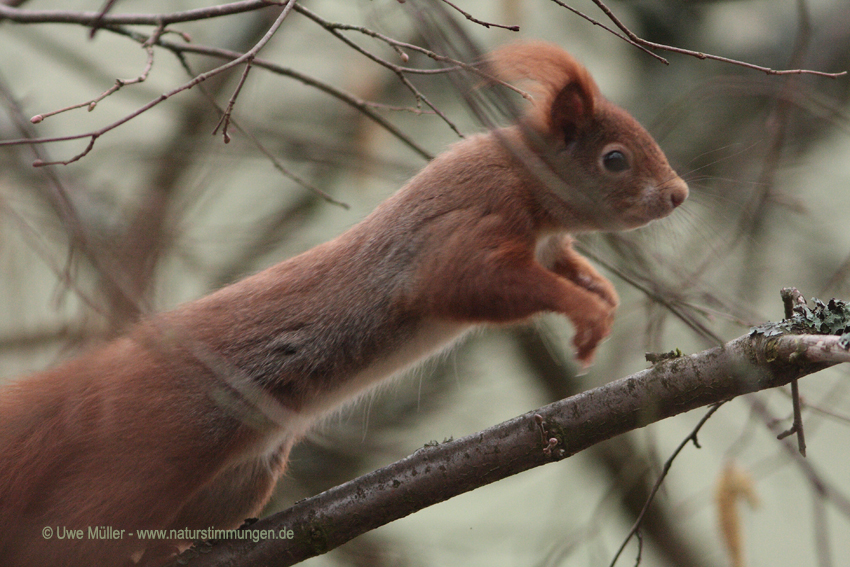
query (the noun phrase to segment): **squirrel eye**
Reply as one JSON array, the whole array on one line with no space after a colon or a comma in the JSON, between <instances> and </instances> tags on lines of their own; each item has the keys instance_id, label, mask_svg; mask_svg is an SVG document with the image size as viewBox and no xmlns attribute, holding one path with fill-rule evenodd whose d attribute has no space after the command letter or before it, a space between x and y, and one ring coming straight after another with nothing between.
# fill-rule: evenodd
<instances>
[{"instance_id":1,"label":"squirrel eye","mask_svg":"<svg viewBox=\"0 0 850 567\"><path fill-rule=\"evenodd\" d=\"M605 154L602 158L602 163L606 170L613 173L618 173L627 170L630 166L624 153L618 150L614 150Z\"/></svg>"}]
</instances>

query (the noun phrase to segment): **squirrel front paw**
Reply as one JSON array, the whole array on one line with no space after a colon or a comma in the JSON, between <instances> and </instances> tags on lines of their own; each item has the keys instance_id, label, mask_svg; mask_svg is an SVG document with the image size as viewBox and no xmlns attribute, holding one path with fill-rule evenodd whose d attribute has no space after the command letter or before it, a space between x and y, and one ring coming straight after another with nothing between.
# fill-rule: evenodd
<instances>
[{"instance_id":1,"label":"squirrel front paw","mask_svg":"<svg viewBox=\"0 0 850 567\"><path fill-rule=\"evenodd\" d=\"M578 285L599 297L614 310L619 304L619 297L613 284L595 271L592 273L586 272L578 274L573 281Z\"/></svg>"},{"instance_id":2,"label":"squirrel front paw","mask_svg":"<svg viewBox=\"0 0 850 567\"><path fill-rule=\"evenodd\" d=\"M599 273L588 260L576 252L572 246L572 238L567 235L558 235L549 239L540 249L539 258L542 264L553 272L580 287L596 295L612 308L616 308L619 303L619 297L612 283Z\"/></svg>"},{"instance_id":3,"label":"squirrel front paw","mask_svg":"<svg viewBox=\"0 0 850 567\"><path fill-rule=\"evenodd\" d=\"M616 309L616 293L614 293L614 303L600 293L593 292L585 308L579 313L569 315L575 327L573 342L576 349L576 355L583 368L589 367L593 360L598 345L610 334Z\"/></svg>"}]
</instances>

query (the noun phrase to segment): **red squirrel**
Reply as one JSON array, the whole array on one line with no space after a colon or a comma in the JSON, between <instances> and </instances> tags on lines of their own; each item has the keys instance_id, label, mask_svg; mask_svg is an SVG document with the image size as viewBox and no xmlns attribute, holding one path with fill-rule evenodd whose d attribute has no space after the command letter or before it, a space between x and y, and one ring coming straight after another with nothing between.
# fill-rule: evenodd
<instances>
[{"instance_id":1,"label":"red squirrel","mask_svg":"<svg viewBox=\"0 0 850 567\"><path fill-rule=\"evenodd\" d=\"M577 358L586 366L611 328L618 297L613 285L572 249L569 232L632 229L669 214L687 198L688 186L671 168L655 141L630 115L602 97L589 73L561 48L538 42L501 47L489 59L496 75L507 80L524 79L536 86L536 99L518 124L467 138L454 144L356 226L330 241L175 310L143 319L128 334L59 366L0 388L0 566L104 566L125 564L130 555L138 559L147 543L133 535L136 529L232 528L261 511L284 468L290 448L316 420L406 367L445 348L477 325L522 322L543 311L563 314L574 324ZM113 538L99 538L89 527L112 529Z\"/></svg>"}]
</instances>

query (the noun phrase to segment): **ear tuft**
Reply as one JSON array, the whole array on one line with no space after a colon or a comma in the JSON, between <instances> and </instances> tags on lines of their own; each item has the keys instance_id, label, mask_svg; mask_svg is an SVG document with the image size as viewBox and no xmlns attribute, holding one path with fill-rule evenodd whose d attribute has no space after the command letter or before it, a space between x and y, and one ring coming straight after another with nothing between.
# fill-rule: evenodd
<instances>
[{"instance_id":1,"label":"ear tuft","mask_svg":"<svg viewBox=\"0 0 850 567\"><path fill-rule=\"evenodd\" d=\"M492 52L488 58L496 76L506 81L521 80L531 81L530 90L535 99L532 107L527 114L533 128L546 133L563 136L568 144L586 121L591 119L594 111L594 101L598 94L598 87L586 69L564 50L553 44L542 42L524 42L506 45Z\"/></svg>"}]
</instances>

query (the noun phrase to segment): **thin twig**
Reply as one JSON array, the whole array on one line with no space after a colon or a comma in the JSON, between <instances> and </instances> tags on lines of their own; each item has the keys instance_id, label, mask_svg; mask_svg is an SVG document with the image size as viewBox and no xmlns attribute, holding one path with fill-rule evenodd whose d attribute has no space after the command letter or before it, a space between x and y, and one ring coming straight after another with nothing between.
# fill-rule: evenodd
<instances>
[{"instance_id":1,"label":"thin twig","mask_svg":"<svg viewBox=\"0 0 850 567\"><path fill-rule=\"evenodd\" d=\"M91 31L88 38L93 39L98 29L102 27L103 23L103 19L114 5L117 0L106 0L106 1L102 9L100 10L98 18L93 22Z\"/></svg>"},{"instance_id":2,"label":"thin twig","mask_svg":"<svg viewBox=\"0 0 850 567\"><path fill-rule=\"evenodd\" d=\"M649 49L656 49L703 59L708 59L736 65L763 72L770 75L783 75L808 74L831 78L836 78L847 74L847 70L837 73L829 73L811 70L799 69L778 70L720 56L695 51L648 41L639 37L626 27L606 5L600 0L592 0L606 15L632 42Z\"/></svg>"},{"instance_id":3,"label":"thin twig","mask_svg":"<svg viewBox=\"0 0 850 567\"><path fill-rule=\"evenodd\" d=\"M721 402L712 406L706 414L701 419L690 433L679 445L665 463L641 511L628 534L624 540L610 563L610 567L614 566L628 543L631 539L638 531L645 515L648 509L671 467L674 460L689 442L693 442L696 447L700 448L697 437L698 433L702 427L708 420L725 402Z\"/></svg>"},{"instance_id":4,"label":"thin twig","mask_svg":"<svg viewBox=\"0 0 850 567\"><path fill-rule=\"evenodd\" d=\"M791 391L793 414L793 423L791 428L780 434L777 438L781 440L790 435L796 433L798 442L798 448L802 456L806 457L806 447L802 415L798 381L796 378L791 381ZM783 302L786 319L791 319L794 315L794 309L801 305L805 306L806 302L800 291L792 287L787 288L783 288L780 293Z\"/></svg>"},{"instance_id":5,"label":"thin twig","mask_svg":"<svg viewBox=\"0 0 850 567\"><path fill-rule=\"evenodd\" d=\"M801 471L809 482L815 494L830 501L834 509L849 517L850 517L850 499L842 493L835 489L823 475L787 440L782 440L780 443L785 451L798 466ZM780 432L778 422L761 399L757 397L751 397L751 406L754 412L760 416L763 423L777 436Z\"/></svg>"},{"instance_id":6,"label":"thin twig","mask_svg":"<svg viewBox=\"0 0 850 567\"><path fill-rule=\"evenodd\" d=\"M153 46L162 34L164 30L164 24L160 24L150 37L149 41L143 42L142 47L147 51L147 59L145 67L139 75L132 79L116 79L115 84L111 87L96 97L88 101L49 112L43 113L33 116L30 120L34 125L49 117L71 110L83 107L87 107L89 112L93 111L99 102L127 85L143 83L146 80L153 66L154 54Z\"/></svg>"},{"instance_id":7,"label":"thin twig","mask_svg":"<svg viewBox=\"0 0 850 567\"><path fill-rule=\"evenodd\" d=\"M635 567L639 567L641 563L642 558L643 544L643 538L642 533L639 529L636 533L636 537L638 541L638 551L636 557L635 563Z\"/></svg>"},{"instance_id":8,"label":"thin twig","mask_svg":"<svg viewBox=\"0 0 850 567\"><path fill-rule=\"evenodd\" d=\"M227 122L231 124L240 132L262 153L270 160L273 165L281 174L308 190L314 193L327 202L341 207L346 210L350 209L350 205L344 202L335 199L325 192L287 169L276 157L273 153L269 150L249 131L241 126L236 120L231 117ZM220 107L211 93L203 85L199 85L199 89L213 107L215 108L224 116L225 110ZM175 53L182 66L191 77L195 75L182 53Z\"/></svg>"},{"instance_id":9,"label":"thin twig","mask_svg":"<svg viewBox=\"0 0 850 567\"><path fill-rule=\"evenodd\" d=\"M231 139L228 131L228 127L230 123L232 111L237 97L243 86L252 66L253 58L248 60L248 61L235 90L228 102L227 106L224 110L218 123L213 131L213 135L217 134L220 127L222 130L222 134L224 143L229 143Z\"/></svg>"},{"instance_id":10,"label":"thin twig","mask_svg":"<svg viewBox=\"0 0 850 567\"><path fill-rule=\"evenodd\" d=\"M89 135L90 139L85 149L71 158L67 160L44 161L40 159L33 160L32 167L41 167L55 165L68 165L81 159L91 152L97 139L102 135L102 132L94 132ZM31 139L29 143L45 143L50 140Z\"/></svg>"},{"instance_id":11,"label":"thin twig","mask_svg":"<svg viewBox=\"0 0 850 567\"><path fill-rule=\"evenodd\" d=\"M810 411L843 423L844 424L850 424L850 416L841 414L834 411L828 410L816 405L807 402L801 399L804 408Z\"/></svg>"},{"instance_id":12,"label":"thin twig","mask_svg":"<svg viewBox=\"0 0 850 567\"><path fill-rule=\"evenodd\" d=\"M87 258L103 278L113 283L115 287L123 292L125 287L122 283L111 259L102 248L91 246L88 232L79 215L66 187L55 169L49 168L43 171L49 186L44 192L44 196L68 233L69 247L65 268L56 266L52 258L41 244L44 234L30 225L25 219L9 208L14 220L22 230L32 236L32 243L38 242L36 249L42 252L44 262L54 270L59 281L72 291L97 314L105 315L102 307L86 292L82 290L71 274L72 260L77 250ZM4 84L0 81L0 98L5 99L13 121L25 139L32 136L30 123L25 118L22 110ZM50 161L45 149L37 144L31 144L31 150L37 161Z\"/></svg>"},{"instance_id":13,"label":"thin twig","mask_svg":"<svg viewBox=\"0 0 850 567\"><path fill-rule=\"evenodd\" d=\"M484 66L468 63L436 52L421 46L398 40L362 26L331 22L323 19L314 13L297 4L295 10L309 18L329 31L354 31L385 43L399 53L405 63L409 60L405 50L419 53L439 63L443 63L449 66L433 69L426 69L398 66L380 58L353 43L349 43L341 34L334 33L335 36L341 39L354 49L399 75L410 74L441 74L463 70L474 74L480 77L489 84L500 85L515 92L530 102L534 98L525 91L506 81L494 75Z\"/></svg>"},{"instance_id":14,"label":"thin twig","mask_svg":"<svg viewBox=\"0 0 850 567\"><path fill-rule=\"evenodd\" d=\"M333 34L355 50L376 62L392 70L408 74L439 74L456 70L458 68L472 68L469 64L439 54L421 46L398 40L362 26L328 21L297 3L295 10ZM410 67L404 67L393 64L375 55L349 40L344 36L338 33L342 31L353 31L385 43L399 54L402 61L406 62L410 59L405 50L417 52L441 63L448 63L451 67L438 69L422 69Z\"/></svg>"},{"instance_id":15,"label":"thin twig","mask_svg":"<svg viewBox=\"0 0 850 567\"><path fill-rule=\"evenodd\" d=\"M257 43L252 49L238 57L216 68L195 77L188 82L158 97L122 118L98 130L89 133L49 138L23 139L4 141L0 141L0 146L56 142L90 138L88 146L80 153L67 161L45 163L36 161L33 166L53 164L59 164L66 165L77 161L89 153L100 136L126 123L164 101L183 91L190 89L208 79L242 63L255 56L258 51L269 41L290 12L296 0L288 0L287 4L265 35Z\"/></svg>"},{"instance_id":16,"label":"thin twig","mask_svg":"<svg viewBox=\"0 0 850 567\"><path fill-rule=\"evenodd\" d=\"M359 111L378 124L425 159L429 160L433 159L433 155L404 133L371 109L377 104L359 98L350 93L341 90L329 84L290 68L285 67L273 62L257 58L252 61L254 66L263 68L276 74L294 79L306 85L317 89L338 99ZM183 45L161 40L157 44L177 54L192 53L232 60L242 56L242 53L215 47L195 45ZM143 41L148 37L135 31L119 28L109 28L109 30L132 38L137 41ZM414 112L425 112L418 109L409 109Z\"/></svg>"},{"instance_id":17,"label":"thin twig","mask_svg":"<svg viewBox=\"0 0 850 567\"><path fill-rule=\"evenodd\" d=\"M0 4L0 19L5 19L21 24L56 23L78 24L91 27L99 22L100 27L119 25L156 25L162 22L166 24L195 21L256 10L283 3L270 0L242 0L244 1L166 14L104 14L100 12L81 12L54 10L25 10ZM623 32L625 36L578 11L559 0L552 0L561 6L643 50L661 61L667 60L648 50L657 49L704 59L709 59L741 66L773 75L794 74L808 74L832 78L843 76L848 72L830 73L801 69L777 70L732 59L643 40L632 32L599 0L593 0Z\"/></svg>"},{"instance_id":18,"label":"thin twig","mask_svg":"<svg viewBox=\"0 0 850 567\"><path fill-rule=\"evenodd\" d=\"M501 85L517 93L528 101L532 98L529 94L509 83L498 78L477 65L468 63L436 52L421 46L398 40L362 26L331 22L323 19L316 14L304 8L300 4L296 4L295 10L328 30L354 31L385 43L402 55L402 61L408 62L409 57L405 54L405 50L419 53L437 62L446 64L449 66L436 69L425 69L397 66L361 49L355 44L351 46L360 52L385 66L389 65L391 70L408 74L440 74L462 70L476 74L486 81Z\"/></svg>"},{"instance_id":19,"label":"thin twig","mask_svg":"<svg viewBox=\"0 0 850 567\"><path fill-rule=\"evenodd\" d=\"M666 65L669 65L669 61L663 57L653 52L639 43L621 34L595 19L574 8L559 0L551 0L555 3L584 19L592 24L602 28L612 34L638 48Z\"/></svg>"},{"instance_id":20,"label":"thin twig","mask_svg":"<svg viewBox=\"0 0 850 567\"><path fill-rule=\"evenodd\" d=\"M351 94L303 73L268 61L257 58L253 62L254 66L261 67L276 74L294 79L308 86L315 88L340 100L362 113L425 159L430 161L434 156L394 125L372 110L375 103L361 99ZM243 53L215 47L177 44L160 39L157 44L177 54L194 53L232 61L243 57ZM81 139L104 133L100 131L76 135L45 138L25 138L10 140L0 140L0 147L7 146L68 141ZM148 40L149 36L121 27L109 27L105 30L126 36L142 43ZM185 85L165 95L167 98L198 83ZM156 104L142 108L140 114ZM104 131L111 129L121 124L113 124ZM419 109L409 109L413 112L424 112ZM158 98L156 103L161 102Z\"/></svg>"},{"instance_id":21,"label":"thin twig","mask_svg":"<svg viewBox=\"0 0 850 567\"><path fill-rule=\"evenodd\" d=\"M464 137L454 122L435 105L417 88L407 78L404 74L419 71L414 69L396 65L378 56L363 48L340 32L341 29L355 29L351 26L338 24L328 21L311 11L298 4L295 8L298 12L322 27L353 49L378 64L395 73L403 85L409 90L416 100L418 106L420 101L430 107L460 138ZM369 31L369 35L373 37L380 37L378 33ZM357 28L357 31L362 31L367 28ZM394 42L395 46L401 42Z\"/></svg>"},{"instance_id":22,"label":"thin twig","mask_svg":"<svg viewBox=\"0 0 850 567\"><path fill-rule=\"evenodd\" d=\"M660 50L693 57L704 60L708 59L744 67L762 72L769 75L783 75L806 74L830 78L836 78L846 75L847 71L832 73L803 69L794 69L778 70L729 58L648 41L641 38L635 34L617 18L613 11L600 0L592 0L622 32L621 34L559 0L552 1L591 23L600 27L645 52L665 64L670 64L667 60L650 50Z\"/></svg>"},{"instance_id":23,"label":"thin twig","mask_svg":"<svg viewBox=\"0 0 850 567\"><path fill-rule=\"evenodd\" d=\"M437 115L431 110L427 110L420 108L405 106L392 105L373 101L362 101L368 106L376 109L397 112L406 112L418 115Z\"/></svg>"},{"instance_id":24,"label":"thin twig","mask_svg":"<svg viewBox=\"0 0 850 567\"><path fill-rule=\"evenodd\" d=\"M7 6L0 3L0 19L4 19L21 24L58 23L77 24L89 27L95 25L98 21L101 28L118 25L156 25L160 23L169 24L202 20L253 11L276 5L284 5L284 2L277 2L270 0L242 0L242 1L166 14L104 14L100 12L84 12L53 10L26 10Z\"/></svg>"},{"instance_id":25,"label":"thin twig","mask_svg":"<svg viewBox=\"0 0 850 567\"><path fill-rule=\"evenodd\" d=\"M296 4L294 9L309 17L357 50L388 68L398 75L405 86L412 91L417 101L417 108L401 108L414 113L433 113L441 117L458 135L463 136L450 119L402 75L409 73L419 73L423 74L442 73L463 69L474 72L495 83L506 84L472 65L451 59L419 46L399 41L362 27L330 22ZM289 76L338 98L365 114L425 158L432 159L432 155L376 113L372 112L371 108L398 109L360 99L313 78L275 64L255 59L253 64L283 75ZM384 42L403 54L404 49L418 52L438 62L447 63L449 67L438 69L418 69L394 65L366 51L344 37L336 30L354 30ZM104 26L116 22L149 23L167 23L177 21L189 21L195 17L211 17L223 14L218 11L212 12L189 11L152 17L143 15L104 17ZM234 59L248 55L220 49L191 46L179 46L158 38L154 43L176 52L192 52ZM37 139L39 143L59 142L87 138L95 138L125 122L121 121L97 131L77 135ZM225 13L235 13L246 10L251 6L256 7L256 2L239 2L223 6ZM149 40L148 36L113 25L103 28L136 39L143 37ZM143 112L179 92L198 83L193 83L174 90L141 109L139 113ZM59 20L74 23L85 23L89 21L86 17L74 18L68 13L52 13ZM0 141L0 146L32 143L28 140ZM511 85L505 85L527 98L527 94ZM419 102L426 104L431 110L423 111ZM83 157L84 153L74 157L73 162ZM64 110L86 106L82 104ZM22 18L28 22L34 19ZM172 31L165 29L163 34ZM211 73L220 72L214 69Z\"/></svg>"},{"instance_id":26,"label":"thin twig","mask_svg":"<svg viewBox=\"0 0 850 567\"><path fill-rule=\"evenodd\" d=\"M448 0L441 0L446 4L460 13L468 20L472 22L483 26L486 28L494 27L516 32L520 31L520 27L517 25L504 25L487 22L477 19Z\"/></svg>"},{"instance_id":27,"label":"thin twig","mask_svg":"<svg viewBox=\"0 0 850 567\"><path fill-rule=\"evenodd\" d=\"M595 262L603 266L624 281L643 293L651 300L661 305L699 335L715 345L724 344L722 338L681 307L691 307L678 300L675 293L668 293L672 290L661 290L640 280L638 276L629 273L594 253L585 245L578 241L573 244L577 250Z\"/></svg>"},{"instance_id":28,"label":"thin twig","mask_svg":"<svg viewBox=\"0 0 850 567\"><path fill-rule=\"evenodd\" d=\"M802 456L806 456L806 448L801 411L801 406L798 381L796 379L791 381L791 394L793 413L793 419L792 426L788 429L777 435L777 439L781 440L791 435L796 434L798 442L798 448Z\"/></svg>"},{"instance_id":29,"label":"thin twig","mask_svg":"<svg viewBox=\"0 0 850 567\"><path fill-rule=\"evenodd\" d=\"M233 94L230 99L222 117L219 123L214 130L212 134L216 134L219 128L223 124L222 134L225 143L229 143L230 139L227 129L231 118L231 114L237 98L244 84L251 69L254 60L259 52L271 38L290 11L295 5L295 0L290 0L286 5L272 27L262 39L250 50L245 55L246 66Z\"/></svg>"}]
</instances>

